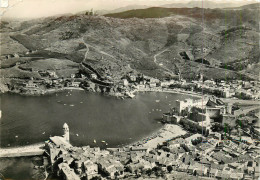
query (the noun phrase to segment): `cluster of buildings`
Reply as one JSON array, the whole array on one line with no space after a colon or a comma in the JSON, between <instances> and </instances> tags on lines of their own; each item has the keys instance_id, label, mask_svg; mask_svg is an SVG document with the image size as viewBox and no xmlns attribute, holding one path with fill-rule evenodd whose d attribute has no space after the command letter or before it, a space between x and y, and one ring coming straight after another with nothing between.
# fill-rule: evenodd
<instances>
[{"instance_id":1,"label":"cluster of buildings","mask_svg":"<svg viewBox=\"0 0 260 180\"><path fill-rule=\"evenodd\" d=\"M23 81L23 83L16 86L17 89L23 92L32 91L38 92L39 91L44 91L50 89L61 89L64 87L82 87L88 90L102 92L112 92L116 95L127 96L133 97L133 93L136 91L160 91L176 89L183 90L191 92L200 93L211 94L220 97L230 98L249 99L260 99L260 83L257 81L244 81L240 80L224 81L204 80L202 75L200 75L200 79L189 82L181 78L180 73L178 79L161 80L133 72L128 73L122 77L120 81L115 82L108 76L105 77L101 76L99 72L94 70L91 66L84 64L80 66L80 71L75 74L71 74L71 77L65 78L59 77L55 71L48 70L44 71L37 71L41 78Z\"/></svg>"},{"instance_id":2,"label":"cluster of buildings","mask_svg":"<svg viewBox=\"0 0 260 180\"><path fill-rule=\"evenodd\" d=\"M125 76L119 84L120 88L124 90L132 91L136 91L141 90L139 91L154 90L160 91L167 90L171 90L172 88L189 91L193 92L197 92L202 93L202 89L205 94L211 94L220 97L228 98L249 99L260 99L260 85L259 81L248 81L238 80L226 81L222 80L218 81L212 80L204 80L203 76L201 73L199 80L192 80L190 83L180 77L179 79L161 80L141 74L136 75L132 73L130 73Z\"/></svg>"},{"instance_id":3,"label":"cluster of buildings","mask_svg":"<svg viewBox=\"0 0 260 180\"><path fill-rule=\"evenodd\" d=\"M180 173L184 173L192 178L206 177L210 178L239 180L240 179L259 179L259 145L255 143L250 144L229 140L225 138L223 139L219 133L211 133L208 137L204 137L190 134L177 137L166 141L154 148L149 148L142 146L130 146L119 148L110 148L104 149L96 148L92 148L88 146L78 147L73 147L69 142L69 130L66 123L63 128L64 132L64 137L59 136L51 137L49 141L46 141L46 153L50 162L52 172L56 175L68 180L91 179L105 178L108 179L135 178L139 177L150 178L157 178L161 177L165 179L172 179Z\"/></svg>"},{"instance_id":4,"label":"cluster of buildings","mask_svg":"<svg viewBox=\"0 0 260 180\"><path fill-rule=\"evenodd\" d=\"M203 124L206 128L210 130L211 124L215 122L223 124L227 123L231 123L231 120L235 120L233 105L232 103L225 103L220 99L213 96L206 96L202 99L194 100L195 99L177 100L176 101L176 107L171 109L172 110L168 113L164 113L163 116L163 122L168 123L179 123L182 118L186 118L190 120L199 125Z\"/></svg>"},{"instance_id":5,"label":"cluster of buildings","mask_svg":"<svg viewBox=\"0 0 260 180\"><path fill-rule=\"evenodd\" d=\"M192 81L193 84L196 84L195 88L200 89L204 88L202 89L207 93L209 93L217 95L221 97L228 98L234 97L242 99L260 99L260 85L259 81L250 81L236 80L228 81L220 80L222 81L207 80L203 81L203 75L201 75L201 77L199 81Z\"/></svg>"},{"instance_id":6,"label":"cluster of buildings","mask_svg":"<svg viewBox=\"0 0 260 180\"><path fill-rule=\"evenodd\" d=\"M82 74L71 74L71 77L67 78L60 77L55 73L57 72L48 70L46 71L38 71L38 72L41 77L41 78L34 79L36 78L31 78L28 80L24 81L18 80L20 81L15 82L12 88L16 91L23 93L44 93L45 91L52 90L58 90L62 89L66 87L80 87L83 82L84 82L85 78L86 77Z\"/></svg>"}]
</instances>

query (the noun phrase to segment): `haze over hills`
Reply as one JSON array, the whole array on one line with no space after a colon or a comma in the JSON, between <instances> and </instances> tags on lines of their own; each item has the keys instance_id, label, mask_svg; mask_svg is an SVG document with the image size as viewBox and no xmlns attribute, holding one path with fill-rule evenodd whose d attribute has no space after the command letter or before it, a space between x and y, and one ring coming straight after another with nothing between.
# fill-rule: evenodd
<instances>
[{"instance_id":1,"label":"haze over hills","mask_svg":"<svg viewBox=\"0 0 260 180\"><path fill-rule=\"evenodd\" d=\"M217 2L205 0L201 1L191 1L187 3L177 3L167 4L160 7L173 8L193 8L197 7L202 8L208 8L212 9L221 8L230 8L239 7L243 5L247 4L247 2L229 2L221 1Z\"/></svg>"},{"instance_id":2,"label":"haze over hills","mask_svg":"<svg viewBox=\"0 0 260 180\"><path fill-rule=\"evenodd\" d=\"M247 78L258 79L260 54L259 49L259 9L256 4L249 8L245 8L235 10L231 9L172 8L153 8L134 10L100 16L75 15L45 18L20 23L1 21L1 73L4 80L0 83L10 83L13 78L25 79L30 77L39 78L38 70L54 70L59 77L69 77L73 73L78 72L81 63L85 64L104 78L109 77L117 83L128 72L132 71L161 79L175 77L180 71L183 78L188 79L196 79L199 73L203 73L207 79L242 79Z\"/></svg>"},{"instance_id":3,"label":"haze over hills","mask_svg":"<svg viewBox=\"0 0 260 180\"><path fill-rule=\"evenodd\" d=\"M235 8L240 7L244 5L246 5L250 2L217 2L205 0L201 1L192 1L179 3L177 2L168 4L153 6L155 5L149 5L151 6L145 5L130 5L112 10L97 10L97 13L101 15L113 13L118 13L126 11L140 9L144 9L154 7L174 8L196 8L194 7L205 8L215 9L218 8Z\"/></svg>"}]
</instances>

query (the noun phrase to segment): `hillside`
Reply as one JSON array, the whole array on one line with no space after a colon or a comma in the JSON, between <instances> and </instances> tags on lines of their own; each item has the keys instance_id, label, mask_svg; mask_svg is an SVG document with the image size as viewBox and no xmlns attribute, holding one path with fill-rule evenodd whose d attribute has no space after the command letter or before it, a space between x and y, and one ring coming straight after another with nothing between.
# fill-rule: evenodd
<instances>
[{"instance_id":1,"label":"hillside","mask_svg":"<svg viewBox=\"0 0 260 180\"><path fill-rule=\"evenodd\" d=\"M80 63L84 63L97 72L103 78L110 77L117 83L128 72L144 73L146 75L162 79L175 76L180 71L185 79L194 79L202 71L207 79L246 78L258 78L257 72L259 56L259 28L257 23L259 15L258 11L249 9L233 10L190 8L149 8L141 10L134 10L102 16L94 16L80 15L53 17L16 23L12 22L1 23L1 74L5 82L10 78L22 78L39 77L38 70L55 70L60 77L68 77L79 69Z\"/></svg>"}]
</instances>

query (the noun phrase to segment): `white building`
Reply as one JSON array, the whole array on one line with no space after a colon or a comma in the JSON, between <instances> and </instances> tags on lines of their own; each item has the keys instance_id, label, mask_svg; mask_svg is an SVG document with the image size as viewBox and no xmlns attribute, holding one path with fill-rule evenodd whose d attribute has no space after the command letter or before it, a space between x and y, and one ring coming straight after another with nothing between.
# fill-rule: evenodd
<instances>
[{"instance_id":1,"label":"white building","mask_svg":"<svg viewBox=\"0 0 260 180\"><path fill-rule=\"evenodd\" d=\"M69 134L69 128L67 124L68 123L64 123L63 128L64 135L63 136L66 141L69 142L70 137Z\"/></svg>"},{"instance_id":2,"label":"white building","mask_svg":"<svg viewBox=\"0 0 260 180\"><path fill-rule=\"evenodd\" d=\"M124 86L128 86L128 84L129 84L127 79L123 79L123 84Z\"/></svg>"}]
</instances>

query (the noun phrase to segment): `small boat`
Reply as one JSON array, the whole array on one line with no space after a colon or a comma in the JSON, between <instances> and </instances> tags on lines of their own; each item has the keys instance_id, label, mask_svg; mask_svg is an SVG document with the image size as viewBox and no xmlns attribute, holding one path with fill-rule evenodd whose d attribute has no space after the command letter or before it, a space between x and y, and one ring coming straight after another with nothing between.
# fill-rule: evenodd
<instances>
[{"instance_id":1,"label":"small boat","mask_svg":"<svg viewBox=\"0 0 260 180\"><path fill-rule=\"evenodd\" d=\"M108 143L106 143L106 146L108 146Z\"/></svg>"},{"instance_id":2,"label":"small boat","mask_svg":"<svg viewBox=\"0 0 260 180\"><path fill-rule=\"evenodd\" d=\"M69 106L73 107L75 105L72 104Z\"/></svg>"},{"instance_id":3,"label":"small boat","mask_svg":"<svg viewBox=\"0 0 260 180\"><path fill-rule=\"evenodd\" d=\"M57 101L59 103L62 101Z\"/></svg>"},{"instance_id":4,"label":"small boat","mask_svg":"<svg viewBox=\"0 0 260 180\"><path fill-rule=\"evenodd\" d=\"M68 96L67 94L66 96Z\"/></svg>"},{"instance_id":5,"label":"small boat","mask_svg":"<svg viewBox=\"0 0 260 180\"><path fill-rule=\"evenodd\" d=\"M63 104L66 105L68 104Z\"/></svg>"},{"instance_id":6,"label":"small boat","mask_svg":"<svg viewBox=\"0 0 260 180\"><path fill-rule=\"evenodd\" d=\"M96 142L95 138L93 142L96 143Z\"/></svg>"},{"instance_id":7,"label":"small boat","mask_svg":"<svg viewBox=\"0 0 260 180\"><path fill-rule=\"evenodd\" d=\"M18 138L18 135L16 135L15 138Z\"/></svg>"},{"instance_id":8,"label":"small boat","mask_svg":"<svg viewBox=\"0 0 260 180\"><path fill-rule=\"evenodd\" d=\"M160 100L156 100L157 103L161 101Z\"/></svg>"},{"instance_id":9,"label":"small boat","mask_svg":"<svg viewBox=\"0 0 260 180\"><path fill-rule=\"evenodd\" d=\"M105 143L105 141L103 140L100 142Z\"/></svg>"},{"instance_id":10,"label":"small boat","mask_svg":"<svg viewBox=\"0 0 260 180\"><path fill-rule=\"evenodd\" d=\"M45 134L45 132L41 133L44 134Z\"/></svg>"},{"instance_id":11,"label":"small boat","mask_svg":"<svg viewBox=\"0 0 260 180\"><path fill-rule=\"evenodd\" d=\"M77 133L76 136L79 136Z\"/></svg>"},{"instance_id":12,"label":"small boat","mask_svg":"<svg viewBox=\"0 0 260 180\"><path fill-rule=\"evenodd\" d=\"M84 102L79 102L82 104Z\"/></svg>"}]
</instances>

